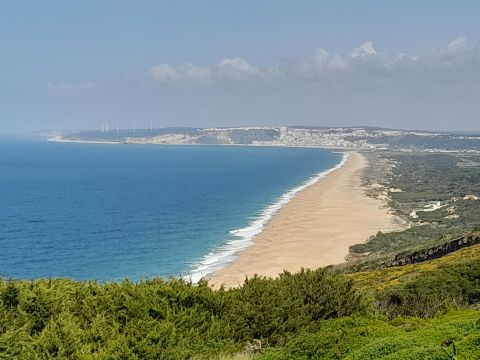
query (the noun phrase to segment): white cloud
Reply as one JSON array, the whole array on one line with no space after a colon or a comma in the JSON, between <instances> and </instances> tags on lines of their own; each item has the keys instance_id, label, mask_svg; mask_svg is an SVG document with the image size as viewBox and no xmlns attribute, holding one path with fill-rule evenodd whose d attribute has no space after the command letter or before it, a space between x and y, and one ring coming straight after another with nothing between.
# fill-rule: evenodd
<instances>
[{"instance_id":1,"label":"white cloud","mask_svg":"<svg viewBox=\"0 0 480 360\"><path fill-rule=\"evenodd\" d=\"M457 52L462 49L466 47L466 38L463 36L461 36L451 41L448 45L448 51L449 53L453 53Z\"/></svg>"},{"instance_id":2,"label":"white cloud","mask_svg":"<svg viewBox=\"0 0 480 360\"><path fill-rule=\"evenodd\" d=\"M188 62L181 64L159 64L145 69L142 78L124 79L114 84L91 81L49 84L51 95L56 95L67 103L78 98L83 109L98 106L115 109L108 101L121 95L125 102L136 96L124 98L127 89L131 94L154 94L163 96L147 96L144 101L152 101L152 109L160 109L166 118L194 120L196 124L227 125L226 121L233 125L247 121L256 122L322 124L326 122L350 124L357 123L412 127L436 127L453 128L462 123L474 129L480 112L480 103L477 98L480 91L480 45L468 43L463 36L449 42L445 41L443 49L414 55L398 52L385 53L368 41L353 49L335 53L323 48L313 49L312 53L292 58L280 59L260 66L249 60L238 57L221 58L209 67ZM146 75L161 86L149 86L143 82ZM103 95L107 103L97 101L99 93ZM144 102L134 101L131 107L138 106ZM137 110L143 115L145 110L143 106Z\"/></svg>"},{"instance_id":3,"label":"white cloud","mask_svg":"<svg viewBox=\"0 0 480 360\"><path fill-rule=\"evenodd\" d=\"M175 68L165 63L164 63L153 66L150 70L150 72L152 76L156 81L163 82L173 82L176 78L177 80L177 72Z\"/></svg>"},{"instance_id":4,"label":"white cloud","mask_svg":"<svg viewBox=\"0 0 480 360\"><path fill-rule=\"evenodd\" d=\"M233 58L226 58L220 61L218 68L220 75L229 79L234 80L245 80L254 77L259 74L259 70L256 66L251 64L245 60L239 57Z\"/></svg>"},{"instance_id":5,"label":"white cloud","mask_svg":"<svg viewBox=\"0 0 480 360\"><path fill-rule=\"evenodd\" d=\"M338 55L330 55L327 50L322 48L318 48L313 59L315 66L319 69L340 70L344 70L347 66L347 62L342 56Z\"/></svg>"},{"instance_id":6,"label":"white cloud","mask_svg":"<svg viewBox=\"0 0 480 360\"><path fill-rule=\"evenodd\" d=\"M168 64L163 63L154 66L150 69L150 73L154 80L165 83L208 83L211 78L211 70L203 67L197 66L191 63L186 63L181 65L177 67L174 67Z\"/></svg>"},{"instance_id":7,"label":"white cloud","mask_svg":"<svg viewBox=\"0 0 480 360\"><path fill-rule=\"evenodd\" d=\"M377 55L377 51L375 50L372 42L371 41L367 41L363 43L358 47L353 49L350 55L352 58L361 57L365 57Z\"/></svg>"},{"instance_id":8,"label":"white cloud","mask_svg":"<svg viewBox=\"0 0 480 360\"><path fill-rule=\"evenodd\" d=\"M282 81L305 79L317 80L337 86L335 82L339 80L353 83L362 79L362 84L388 82L396 80L400 82L408 80L414 82L420 79L428 79L433 82L457 71L460 77L470 73L472 79L479 79L480 48L475 46L467 46L466 39L462 36L451 41L443 52L426 54L421 56L412 56L405 53L393 54L378 53L371 41L366 41L346 54L332 54L323 48L317 48L312 55L286 61L277 66L269 65L264 67L260 67L240 57L223 58L216 66L208 68L189 63L176 66L163 63L152 67L150 71L152 78L163 83L212 84L229 81L268 81L274 79L282 79ZM445 56L454 53L455 57Z\"/></svg>"},{"instance_id":9,"label":"white cloud","mask_svg":"<svg viewBox=\"0 0 480 360\"><path fill-rule=\"evenodd\" d=\"M419 58L416 56L411 56L405 53L401 53L397 55L396 59L399 61L407 61L409 62L414 61L415 61Z\"/></svg>"},{"instance_id":10,"label":"white cloud","mask_svg":"<svg viewBox=\"0 0 480 360\"><path fill-rule=\"evenodd\" d=\"M185 64L180 66L177 72L179 74L180 78L186 81L193 82L206 82L210 81L211 75L211 70L207 68L201 67L195 65L190 63Z\"/></svg>"},{"instance_id":11,"label":"white cloud","mask_svg":"<svg viewBox=\"0 0 480 360\"><path fill-rule=\"evenodd\" d=\"M317 48L314 55L303 60L295 67L296 71L301 73L306 74L310 73L317 74L327 73L331 71L337 71L344 70L348 67L348 63L347 59L342 56L337 54L333 55L329 54L327 50L323 48Z\"/></svg>"},{"instance_id":12,"label":"white cloud","mask_svg":"<svg viewBox=\"0 0 480 360\"><path fill-rule=\"evenodd\" d=\"M333 55L329 61L328 66L330 69L337 70L342 70L346 68L347 66L347 62L342 56L338 55Z\"/></svg>"},{"instance_id":13,"label":"white cloud","mask_svg":"<svg viewBox=\"0 0 480 360\"><path fill-rule=\"evenodd\" d=\"M190 63L188 63L180 67L183 77L187 79L198 80L204 79L209 77L211 73L212 72L208 69L197 66Z\"/></svg>"},{"instance_id":14,"label":"white cloud","mask_svg":"<svg viewBox=\"0 0 480 360\"><path fill-rule=\"evenodd\" d=\"M201 67L191 63L186 63L176 66L163 63L150 67L150 74L151 78L158 82L170 84L211 84L215 82L230 81L243 81L255 79L266 79L281 78L285 76L284 72L278 67L274 66L270 66L263 68L257 67L241 57L235 57L233 58L224 58L216 66L211 68ZM334 67L338 64L332 64Z\"/></svg>"},{"instance_id":15,"label":"white cloud","mask_svg":"<svg viewBox=\"0 0 480 360\"><path fill-rule=\"evenodd\" d=\"M322 48L318 48L313 58L313 63L319 67L325 66L324 65L328 62L329 56L328 51Z\"/></svg>"}]
</instances>

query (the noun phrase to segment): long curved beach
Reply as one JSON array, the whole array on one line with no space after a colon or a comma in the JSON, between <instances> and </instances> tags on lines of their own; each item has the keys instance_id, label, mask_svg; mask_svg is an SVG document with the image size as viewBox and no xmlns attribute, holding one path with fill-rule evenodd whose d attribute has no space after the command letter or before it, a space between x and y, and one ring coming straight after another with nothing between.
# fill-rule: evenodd
<instances>
[{"instance_id":1,"label":"long curved beach","mask_svg":"<svg viewBox=\"0 0 480 360\"><path fill-rule=\"evenodd\" d=\"M246 276L250 277L256 274L273 277L285 270L294 272L303 268L315 268L343 262L348 253L349 246L366 241L372 235L381 230L385 231L395 229L394 217L382 201L367 196L361 184L361 176L367 165L365 157L358 153L352 152L343 166L334 171L299 193L277 213L264 230L255 239L255 243L240 253L238 259L230 265L212 274L208 279L215 288L222 284L228 287L237 286L243 282Z\"/></svg>"}]
</instances>

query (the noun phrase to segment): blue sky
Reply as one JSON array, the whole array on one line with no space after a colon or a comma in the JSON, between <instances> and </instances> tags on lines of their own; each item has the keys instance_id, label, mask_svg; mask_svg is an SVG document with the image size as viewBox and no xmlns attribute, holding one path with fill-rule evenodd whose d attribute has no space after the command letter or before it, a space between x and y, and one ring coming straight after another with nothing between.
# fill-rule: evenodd
<instances>
[{"instance_id":1,"label":"blue sky","mask_svg":"<svg viewBox=\"0 0 480 360\"><path fill-rule=\"evenodd\" d=\"M154 123L166 126L294 125L372 125L409 128L479 130L480 98L479 1L207 1L17 1L2 2L0 7L0 124L3 132L99 128L103 123L144 126Z\"/></svg>"}]
</instances>

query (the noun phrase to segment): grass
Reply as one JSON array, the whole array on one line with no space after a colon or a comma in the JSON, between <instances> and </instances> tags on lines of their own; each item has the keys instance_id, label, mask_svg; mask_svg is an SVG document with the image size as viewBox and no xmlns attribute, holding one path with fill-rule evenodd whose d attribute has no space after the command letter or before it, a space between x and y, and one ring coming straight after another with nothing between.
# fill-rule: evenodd
<instances>
[{"instance_id":1,"label":"grass","mask_svg":"<svg viewBox=\"0 0 480 360\"><path fill-rule=\"evenodd\" d=\"M370 293L377 291L382 291L389 287L396 286L412 281L423 276L427 273L433 273L439 269L449 269L456 272L466 264L480 262L480 245L476 245L449 254L441 258L417 264L398 267L387 268L369 271L346 274L353 279L357 287L363 291Z\"/></svg>"},{"instance_id":2,"label":"grass","mask_svg":"<svg viewBox=\"0 0 480 360\"><path fill-rule=\"evenodd\" d=\"M445 351L452 353L454 343L457 350L457 359L480 359L480 315L478 311L470 310L457 311L451 310L432 319L404 318L399 318L389 321L383 319L367 318L344 318L325 322L319 332L299 335L282 349L270 349L255 358L265 360L302 359L351 359L366 360L370 359L401 360L432 360L449 359Z\"/></svg>"}]
</instances>

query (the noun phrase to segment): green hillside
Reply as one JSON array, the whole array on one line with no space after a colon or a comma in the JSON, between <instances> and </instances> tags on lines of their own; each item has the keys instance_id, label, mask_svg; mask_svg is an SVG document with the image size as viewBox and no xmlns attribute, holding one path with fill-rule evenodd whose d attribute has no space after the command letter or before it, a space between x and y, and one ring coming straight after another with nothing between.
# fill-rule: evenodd
<instances>
[{"instance_id":1,"label":"green hillside","mask_svg":"<svg viewBox=\"0 0 480 360\"><path fill-rule=\"evenodd\" d=\"M426 263L397 268L344 275L323 269L295 274L285 273L276 279L251 278L238 289L213 291L205 282L195 286L179 280L154 279L136 284L128 281L117 283L78 282L62 279L27 281L0 281L0 358L7 359L199 359L220 358L304 359L449 359L446 351L453 355L454 344L457 359L480 359L480 314L478 310L480 295L480 246L474 246Z\"/></svg>"}]
</instances>

